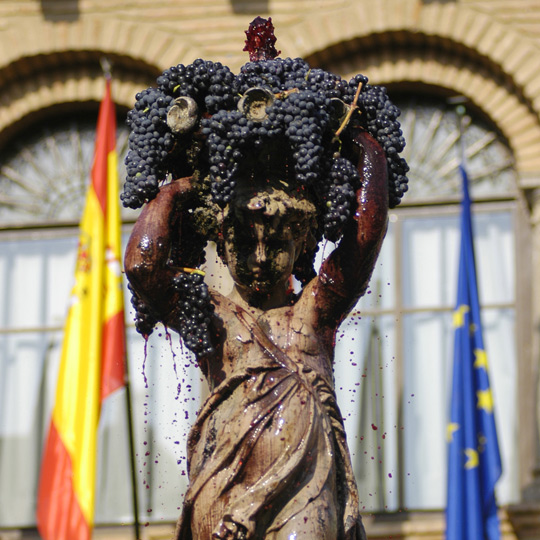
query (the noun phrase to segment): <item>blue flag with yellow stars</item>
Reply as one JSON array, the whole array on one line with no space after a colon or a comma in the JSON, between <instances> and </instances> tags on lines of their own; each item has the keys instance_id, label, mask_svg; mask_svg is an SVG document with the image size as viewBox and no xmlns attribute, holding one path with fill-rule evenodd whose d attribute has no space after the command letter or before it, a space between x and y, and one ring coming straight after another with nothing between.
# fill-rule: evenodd
<instances>
[{"instance_id":1,"label":"blue flag with yellow stars","mask_svg":"<svg viewBox=\"0 0 540 540\"><path fill-rule=\"evenodd\" d=\"M493 398L489 382L487 358L483 343L474 254L471 215L471 206L466 171L461 167L463 182L463 196L461 220L461 243L458 282L457 304L453 319L455 331L453 381L448 429L448 492L446 516L447 527L446 540L500 540L500 535L495 496L495 485L501 474L502 469L493 411Z\"/></svg>"}]
</instances>

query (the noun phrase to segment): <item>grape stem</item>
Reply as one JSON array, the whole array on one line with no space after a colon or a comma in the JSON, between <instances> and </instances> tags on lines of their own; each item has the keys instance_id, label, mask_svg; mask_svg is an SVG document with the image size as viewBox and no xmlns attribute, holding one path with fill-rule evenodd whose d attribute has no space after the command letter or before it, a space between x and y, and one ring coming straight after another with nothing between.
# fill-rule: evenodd
<instances>
[{"instance_id":1,"label":"grape stem","mask_svg":"<svg viewBox=\"0 0 540 540\"><path fill-rule=\"evenodd\" d=\"M334 135L337 137L341 134L348 124L354 111L358 109L357 103L361 90L363 86L363 82L360 82L357 88L353 101L349 107L349 109L342 123Z\"/></svg>"},{"instance_id":2,"label":"grape stem","mask_svg":"<svg viewBox=\"0 0 540 540\"><path fill-rule=\"evenodd\" d=\"M281 92L274 94L275 99L285 99L291 94L299 92L299 88L290 88L292 89L285 90Z\"/></svg>"}]
</instances>

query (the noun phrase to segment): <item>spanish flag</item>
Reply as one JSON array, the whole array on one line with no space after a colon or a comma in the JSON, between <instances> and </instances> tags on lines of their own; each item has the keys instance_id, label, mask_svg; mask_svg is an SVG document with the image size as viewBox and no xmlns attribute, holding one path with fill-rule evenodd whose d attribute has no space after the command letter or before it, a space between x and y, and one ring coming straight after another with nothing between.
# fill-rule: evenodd
<instances>
[{"instance_id":1,"label":"spanish flag","mask_svg":"<svg viewBox=\"0 0 540 540\"><path fill-rule=\"evenodd\" d=\"M110 80L107 78L105 94L99 112L93 168L80 230L74 285L71 294L58 377L55 402L42 462L37 505L38 530L44 540L86 540L91 538L94 516L96 473L97 434L101 404L106 397L124 384L125 343L122 280L120 262L121 247L117 160L115 145L116 133L115 109L111 97Z\"/></svg>"}]
</instances>

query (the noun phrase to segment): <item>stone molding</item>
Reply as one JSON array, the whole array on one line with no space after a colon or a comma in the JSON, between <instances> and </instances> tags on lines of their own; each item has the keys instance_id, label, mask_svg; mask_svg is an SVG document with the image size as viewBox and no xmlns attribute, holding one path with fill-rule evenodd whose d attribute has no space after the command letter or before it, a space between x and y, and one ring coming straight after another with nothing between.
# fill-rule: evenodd
<instances>
[{"instance_id":1,"label":"stone molding","mask_svg":"<svg viewBox=\"0 0 540 540\"><path fill-rule=\"evenodd\" d=\"M386 48L382 48L378 58L362 59L359 55L362 50L351 56L359 56L356 70L367 74L373 82L386 84L406 81L444 88L448 91L466 95L498 125L515 153L517 171L531 178L540 170L540 70L536 69L538 54L536 43L509 24L504 25L493 17L475 10L467 3L422 3L415 0L386 0L378 2L363 1L305 14L296 22L289 22L279 29L279 45L284 55L308 57L315 65L332 55L333 49L352 40L369 41L370 36L400 35L397 45L389 40ZM4 103L0 110L0 133L37 111L68 102L99 101L102 91L100 70L82 70L76 55L108 55L126 65L115 83L115 98L120 105L131 108L136 92L153 81L149 75L176 63L188 63L198 57L208 57L203 37L194 43L195 32L177 35L174 21L152 25L144 21L122 20L119 14L109 13L109 18L84 15L74 22L52 22L34 17L24 22L24 33L29 39L16 39L22 34L18 23L7 27L0 35L0 83L4 88ZM407 56L407 52L399 52L399 41L420 35L426 36L426 47L440 39L469 50L468 59L458 53L432 54L427 47L424 55ZM245 59L245 52L227 58L211 58L226 62L234 71ZM499 69L511 82L496 79L484 65L486 60ZM44 71L40 65L56 56L58 70ZM247 16L231 14L227 17L236 22Z\"/></svg>"}]
</instances>

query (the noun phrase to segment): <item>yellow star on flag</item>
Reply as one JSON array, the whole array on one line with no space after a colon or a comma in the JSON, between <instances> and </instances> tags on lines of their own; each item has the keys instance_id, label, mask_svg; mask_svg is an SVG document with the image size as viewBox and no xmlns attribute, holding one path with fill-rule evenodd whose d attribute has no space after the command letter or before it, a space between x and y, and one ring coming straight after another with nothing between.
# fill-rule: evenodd
<instances>
[{"instance_id":1,"label":"yellow star on flag","mask_svg":"<svg viewBox=\"0 0 540 540\"><path fill-rule=\"evenodd\" d=\"M482 349L476 349L475 348L474 353L475 358L474 367L479 369L482 368L487 371L488 367L488 363L486 351Z\"/></svg>"},{"instance_id":2,"label":"yellow star on flag","mask_svg":"<svg viewBox=\"0 0 540 540\"><path fill-rule=\"evenodd\" d=\"M447 440L448 442L452 442L453 437L453 433L458 430L460 426L459 425L458 423L449 423L447 426Z\"/></svg>"},{"instance_id":3,"label":"yellow star on flag","mask_svg":"<svg viewBox=\"0 0 540 540\"><path fill-rule=\"evenodd\" d=\"M488 390L483 390L477 391L478 404L478 408L482 409L489 413L493 412L493 398L492 394L491 389L486 389Z\"/></svg>"},{"instance_id":4,"label":"yellow star on flag","mask_svg":"<svg viewBox=\"0 0 540 540\"><path fill-rule=\"evenodd\" d=\"M478 453L475 449L470 448L466 448L464 452L467 458L467 460L465 464L465 469L469 470L474 468L478 466L479 462Z\"/></svg>"},{"instance_id":5,"label":"yellow star on flag","mask_svg":"<svg viewBox=\"0 0 540 540\"><path fill-rule=\"evenodd\" d=\"M461 305L454 311L453 316L453 324L454 328L458 328L463 326L464 322L465 314L469 312L470 308L466 305Z\"/></svg>"}]
</instances>

